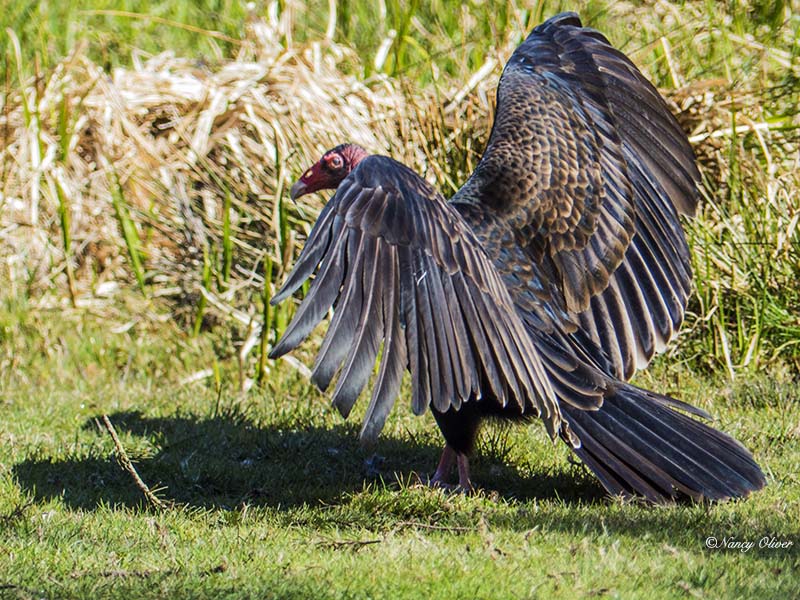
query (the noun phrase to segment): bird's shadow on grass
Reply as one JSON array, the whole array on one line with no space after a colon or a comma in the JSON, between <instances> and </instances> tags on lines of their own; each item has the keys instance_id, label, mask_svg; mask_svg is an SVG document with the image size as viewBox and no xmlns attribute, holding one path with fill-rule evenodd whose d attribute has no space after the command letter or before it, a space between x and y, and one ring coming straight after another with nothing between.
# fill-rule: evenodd
<instances>
[{"instance_id":1,"label":"bird's shadow on grass","mask_svg":"<svg viewBox=\"0 0 800 600\"><path fill-rule=\"evenodd\" d=\"M433 443L414 439L384 438L371 450L360 447L355 428L347 425L295 427L262 426L239 416L198 417L193 415L150 418L138 412L121 412L109 416L135 463L135 468L143 480L163 498L188 507L213 510L234 510L245 505L297 513L307 507L337 507L354 522L368 528L415 520L429 520L430 496L411 497L407 504L392 499L392 495L358 500L365 488L407 490L406 484L397 482L417 470L434 467L442 448ZM475 461L474 477L487 491L497 490L500 506L489 518L493 527L521 531L543 527L571 532L653 536L672 546L689 531L697 532L687 543L702 545L702 535L722 535L740 539L756 539L774 532L753 531L753 522L744 515L716 515L701 507L676 510L609 510L609 502L597 481L577 468L568 466L553 473L535 472L525 476L489 451ZM22 489L42 503L57 498L72 509L93 510L102 505L144 507L144 498L131 477L111 455L107 444L92 445L96 450L75 458L33 457L14 465L13 472ZM431 510L456 532L474 526L477 518L467 505L449 515L438 508ZM89 419L83 427L97 431L98 440L107 435L96 419ZM316 515L322 521L341 518L333 513L331 517ZM444 501L432 499L438 507Z\"/></svg>"},{"instance_id":2,"label":"bird's shadow on grass","mask_svg":"<svg viewBox=\"0 0 800 600\"><path fill-rule=\"evenodd\" d=\"M442 447L419 439L399 439L384 436L373 448L362 448L353 425L292 427L261 426L240 415L205 417L191 415L149 418L136 411L114 413L109 417L133 460L140 478L163 498L192 507L232 509L242 505L282 507L329 504L370 484L400 488L418 473L424 476L433 471ZM20 485L40 501L59 498L69 507L90 510L102 505L142 506L145 498L129 473L122 469L104 444L96 444L87 456L58 458L36 456L15 464L13 471ZM573 477L569 471L524 476L489 453L475 460L474 477L486 490L497 490L518 500L556 498L569 502L603 499L602 487L587 477ZM99 418L87 420L83 427L106 435Z\"/></svg>"}]
</instances>

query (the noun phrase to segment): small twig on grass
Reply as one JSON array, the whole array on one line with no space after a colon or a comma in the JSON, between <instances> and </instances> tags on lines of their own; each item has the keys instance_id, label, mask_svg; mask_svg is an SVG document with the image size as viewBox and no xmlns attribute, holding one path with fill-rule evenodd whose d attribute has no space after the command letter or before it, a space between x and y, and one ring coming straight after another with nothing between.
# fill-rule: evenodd
<instances>
[{"instance_id":1,"label":"small twig on grass","mask_svg":"<svg viewBox=\"0 0 800 600\"><path fill-rule=\"evenodd\" d=\"M338 550L344 548L350 549L357 552L366 546L381 543L383 539L359 540L335 540L329 539L318 542L317 545L324 548L330 548L334 550Z\"/></svg>"},{"instance_id":2,"label":"small twig on grass","mask_svg":"<svg viewBox=\"0 0 800 600\"><path fill-rule=\"evenodd\" d=\"M18 505L10 512L6 514L0 516L0 523L7 525L13 522L22 517L29 507L30 508L33 504L33 500L29 500L26 502Z\"/></svg>"},{"instance_id":3,"label":"small twig on grass","mask_svg":"<svg viewBox=\"0 0 800 600\"><path fill-rule=\"evenodd\" d=\"M70 576L73 579L80 579L85 577L100 578L140 578L142 579L151 577L155 575L173 575L179 572L175 569L169 569L165 570L155 569L154 570L147 569L138 571L114 570L103 571L99 573L95 573L88 571L76 571L71 573Z\"/></svg>"},{"instance_id":4,"label":"small twig on grass","mask_svg":"<svg viewBox=\"0 0 800 600\"><path fill-rule=\"evenodd\" d=\"M412 521L401 521L396 524L397 527L407 527L448 532L459 533L475 531L475 527L448 526L438 525Z\"/></svg>"},{"instance_id":5,"label":"small twig on grass","mask_svg":"<svg viewBox=\"0 0 800 600\"><path fill-rule=\"evenodd\" d=\"M168 569L159 569L125 570L119 569L102 571L98 573L87 570L85 571L74 571L69 575L73 579L82 579L87 577L96 578L139 579L144 579L156 576L168 577L179 574L181 570L174 568ZM199 572L200 577L205 577L213 574L222 573L228 569L227 562L223 560L220 564L210 567Z\"/></svg>"},{"instance_id":6,"label":"small twig on grass","mask_svg":"<svg viewBox=\"0 0 800 600\"><path fill-rule=\"evenodd\" d=\"M114 442L118 459L122 467L130 474L137 486L142 492L149 503L157 509L162 510L168 508L166 504L153 493L140 477L127 454L108 416L103 414L103 422Z\"/></svg>"}]
</instances>

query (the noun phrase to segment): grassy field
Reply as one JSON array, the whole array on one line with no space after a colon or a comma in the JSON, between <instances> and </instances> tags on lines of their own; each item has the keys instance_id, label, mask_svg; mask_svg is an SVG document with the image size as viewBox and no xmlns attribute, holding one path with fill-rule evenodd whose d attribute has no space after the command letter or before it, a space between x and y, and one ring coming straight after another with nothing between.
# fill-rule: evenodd
<instances>
[{"instance_id":1,"label":"grassy field","mask_svg":"<svg viewBox=\"0 0 800 600\"><path fill-rule=\"evenodd\" d=\"M241 395L236 369L222 367L217 378L185 383L199 369L213 368L212 356L233 353L229 335L191 339L170 325L154 326L123 307L113 317L34 310L23 301L4 301L1 311L0 437L0 598L190 597L195 598L522 598L526 597L711 598L791 598L800 594L800 491L796 466L800 460L800 411L795 383L766 376L735 384L661 366L639 383L676 394L718 416L718 424L752 449L768 475L769 487L744 501L713 506L655 508L609 500L587 471L569 462L566 447L552 445L540 426L483 432L473 471L481 490L474 496L451 495L416 485L412 473L431 473L442 443L432 420L396 410L376 448L360 448L357 442L358 413L346 425L294 369L276 364L265 388ZM155 490L164 508L149 507L132 477L116 462L114 445L100 419L108 416L143 480ZM705 547L708 537L756 543L749 551ZM757 547L761 539L773 537L793 545L782 549Z\"/></svg>"},{"instance_id":2,"label":"grassy field","mask_svg":"<svg viewBox=\"0 0 800 600\"><path fill-rule=\"evenodd\" d=\"M800 9L795 2L468 2L459 13L444 2L386 1L384 12L352 0L325 3L255 2L253 11L229 0L120 2L9 2L0 13L5 80L0 111L0 151L0 598L591 598L800 598L800 287L800 171L799 166ZM130 112L139 129L125 129L142 155L99 134L103 124L83 106L95 85L75 65L103 70L141 68L141 54L171 50L191 64L160 63L162 70L191 76L255 58L248 27L258 15L279 23L277 47L307 52L283 74L268 73L262 83L274 97L296 93L284 83L294 69L307 82L308 41L334 41L321 55L336 63L325 82L340 74L361 104L318 106L323 117L365 106L370 114L354 126L374 128L377 144L416 163L445 190L464 175L485 136L491 112L480 84L469 90L458 116L429 108L448 103L489 60L495 75L522 33L564 8L578 8L586 21L608 33L672 99L696 148L705 181L702 211L688 227L697 281L684 334L636 383L679 397L716 415L717 425L750 447L767 474L768 487L747 500L718 505L654 508L607 498L599 484L538 426L485 429L473 464L478 493L467 497L418 486L415 475L432 473L443 443L430 415L415 419L400 400L379 444L367 449L356 442L363 403L345 423L292 363L268 363L259 386L260 353L241 353L254 338L247 319L264 316L264 349L285 324L287 313L265 313L262 301L299 245L308 214L280 202L281 191L327 139L305 121L286 129L292 110L271 114L290 139L274 141L272 165L264 141L244 134L197 165L183 166L189 144L161 147L167 132L201 121L207 105L172 105ZM157 157L174 162L185 188L237 219L207 218L209 241L195 261L164 266L156 247L171 221L163 220L166 192L147 178ZM118 171L101 172L89 147L118 151ZM55 146L49 169L31 167L28 147ZM389 118L377 120L386 89L406 104ZM226 126L251 117L243 103L210 123ZM26 221L13 210L41 199L41 224ZM60 254L19 249L27 238L64 246ZM119 458L122 448L156 501L150 501ZM194 285L231 304L216 307ZM352 133L340 118L329 136ZM258 196L240 181L250 178L264 189ZM296 353L307 365L313 341ZM105 414L119 437L118 447L103 420ZM17 144L17 127L33 144Z\"/></svg>"}]
</instances>

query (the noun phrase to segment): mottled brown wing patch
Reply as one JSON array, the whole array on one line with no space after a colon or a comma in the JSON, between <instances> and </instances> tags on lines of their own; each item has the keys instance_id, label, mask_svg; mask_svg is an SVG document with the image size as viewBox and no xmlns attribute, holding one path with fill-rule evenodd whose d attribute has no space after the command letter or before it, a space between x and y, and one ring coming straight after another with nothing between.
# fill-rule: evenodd
<instances>
[{"instance_id":1,"label":"mottled brown wing patch","mask_svg":"<svg viewBox=\"0 0 800 600\"><path fill-rule=\"evenodd\" d=\"M689 252L678 214L691 214L697 204L699 175L691 148L663 99L637 68L599 33L583 26L575 13L563 13L538 26L511 56L499 83L496 118L485 154L469 180L450 201L476 224L478 234L490 238L503 231L503 243L489 241L496 267L504 276L520 309L534 313L533 320L549 325L542 315L557 317L566 312L565 329L584 332L592 344L601 348L610 373L626 379L645 364L674 336L683 317L691 283ZM530 270L519 266L526 261L534 265L533 273L546 281L524 280ZM546 305L531 308L534 298ZM480 210L491 214L485 218L478 217Z\"/></svg>"},{"instance_id":2,"label":"mottled brown wing patch","mask_svg":"<svg viewBox=\"0 0 800 600\"><path fill-rule=\"evenodd\" d=\"M632 192L620 143L608 119L608 108L592 98L578 98L564 82L540 76L523 63L508 63L499 87L497 116L486 153L466 186L482 190L480 202L502 216L515 232L516 240L534 260L541 261L546 254L556 265L561 291L568 308L575 312L587 309L590 298L606 288L610 276L620 263L634 230Z\"/></svg>"}]
</instances>

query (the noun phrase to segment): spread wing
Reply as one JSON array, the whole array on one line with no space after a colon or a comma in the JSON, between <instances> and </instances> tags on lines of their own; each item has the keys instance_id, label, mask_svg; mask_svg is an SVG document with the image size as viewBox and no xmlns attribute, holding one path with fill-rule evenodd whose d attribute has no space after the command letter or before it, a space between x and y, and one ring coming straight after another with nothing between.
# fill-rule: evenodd
<instances>
[{"instance_id":1,"label":"spread wing","mask_svg":"<svg viewBox=\"0 0 800 600\"><path fill-rule=\"evenodd\" d=\"M288 328L269 356L275 358L298 346L334 306L334 314L314 366L312 380L324 390L340 370L332 402L346 417L371 376L382 343L380 365L361 434L368 441L377 437L397 395L405 368L411 372L413 412L421 414L429 404L441 412L487 395L520 405L521 409L543 417L552 435L559 431L560 413L537 351L500 276L457 211L412 171L389 158L372 155L361 162L340 186L319 217L291 274L271 302L276 304L294 292L315 272L312 285Z\"/></svg>"},{"instance_id":2,"label":"spread wing","mask_svg":"<svg viewBox=\"0 0 800 600\"><path fill-rule=\"evenodd\" d=\"M538 26L508 60L498 87L496 118L486 151L472 176L452 200L482 238L496 237L498 227L509 231L503 252L493 254L494 263L508 261L508 246L515 246L515 261L530 263L531 276L526 282L520 275L521 264L499 265L516 301L524 306L534 295L554 313L566 313L605 352L611 373L626 380L672 338L681 323L690 289L691 275L689 253L678 215L695 212L699 176L690 145L662 98L635 66L597 31L582 27L577 14L563 13Z\"/></svg>"}]
</instances>

